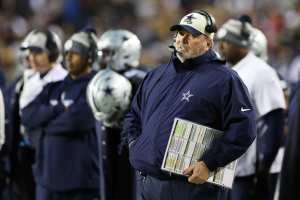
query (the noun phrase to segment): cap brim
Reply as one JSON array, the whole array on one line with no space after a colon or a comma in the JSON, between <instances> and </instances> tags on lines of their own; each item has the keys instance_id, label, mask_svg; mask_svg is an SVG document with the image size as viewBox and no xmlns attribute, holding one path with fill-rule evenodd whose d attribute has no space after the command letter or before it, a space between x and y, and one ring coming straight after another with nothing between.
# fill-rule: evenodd
<instances>
[{"instance_id":1,"label":"cap brim","mask_svg":"<svg viewBox=\"0 0 300 200\"><path fill-rule=\"evenodd\" d=\"M84 56L88 54L89 49L80 43L75 41L69 40L72 41L71 46L70 46L66 48L65 46L64 52L71 52L79 54Z\"/></svg>"},{"instance_id":2,"label":"cap brim","mask_svg":"<svg viewBox=\"0 0 300 200\"><path fill-rule=\"evenodd\" d=\"M28 47L20 47L20 50L23 51L28 50Z\"/></svg>"},{"instance_id":3,"label":"cap brim","mask_svg":"<svg viewBox=\"0 0 300 200\"><path fill-rule=\"evenodd\" d=\"M170 31L178 31L183 30L187 32L192 34L194 36L198 36L202 34L201 32L197 30L190 26L177 24L175 25L174 25L170 27Z\"/></svg>"},{"instance_id":4,"label":"cap brim","mask_svg":"<svg viewBox=\"0 0 300 200\"><path fill-rule=\"evenodd\" d=\"M23 50L29 50L33 52L38 52L36 53L41 52L45 51L44 50L43 48L34 46L31 46L27 47L23 48L25 47L20 48Z\"/></svg>"}]
</instances>

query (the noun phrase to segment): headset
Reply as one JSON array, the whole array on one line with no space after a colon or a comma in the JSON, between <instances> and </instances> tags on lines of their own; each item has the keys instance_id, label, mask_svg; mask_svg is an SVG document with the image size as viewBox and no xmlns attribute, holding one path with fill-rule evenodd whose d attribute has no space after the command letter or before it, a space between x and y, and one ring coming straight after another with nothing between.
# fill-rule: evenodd
<instances>
[{"instance_id":1,"label":"headset","mask_svg":"<svg viewBox=\"0 0 300 200\"><path fill-rule=\"evenodd\" d=\"M89 65L92 65L97 58L98 56L98 50L97 43L95 39L94 40L92 35L96 33L92 30L88 29L83 31L87 34L87 37L89 42L89 46L87 54L88 60L89 61L87 61Z\"/></svg>"},{"instance_id":2,"label":"headset","mask_svg":"<svg viewBox=\"0 0 300 200\"><path fill-rule=\"evenodd\" d=\"M50 62L54 62L56 61L58 57L60 52L59 53L59 48L55 41L54 37L52 32L48 30L44 31L41 31L41 32L46 34L46 49L48 50L49 56L49 60Z\"/></svg>"},{"instance_id":3,"label":"headset","mask_svg":"<svg viewBox=\"0 0 300 200\"><path fill-rule=\"evenodd\" d=\"M194 11L197 13L202 15L206 18L207 24L205 27L205 31L209 33L216 33L217 31L217 27L214 20L212 19L211 15L207 12L203 10L197 10L199 11Z\"/></svg>"},{"instance_id":4,"label":"headset","mask_svg":"<svg viewBox=\"0 0 300 200\"><path fill-rule=\"evenodd\" d=\"M241 31L241 35L244 39L248 40L251 34L251 33L248 29L247 31L246 24L247 23L248 23L252 25L252 21L250 17L246 15L241 16L238 20L242 23Z\"/></svg>"},{"instance_id":5,"label":"headset","mask_svg":"<svg viewBox=\"0 0 300 200\"><path fill-rule=\"evenodd\" d=\"M34 35L40 34L44 35L46 37L45 50L46 50L48 54L48 58L50 62L55 62L59 56L60 52L59 46L58 45L56 40L55 42L54 36L52 32L48 30L35 29L27 35L27 41L30 36L30 38L37 37ZM30 43L29 46L31 45ZM27 48L26 46L25 48Z\"/></svg>"},{"instance_id":6,"label":"headset","mask_svg":"<svg viewBox=\"0 0 300 200\"><path fill-rule=\"evenodd\" d=\"M217 31L217 27L214 20L212 19L211 15L207 12L203 10L197 10L193 12L196 13L203 15L206 19L207 25L206 23L205 30L208 33L216 33ZM173 37L173 44L172 44L168 46L170 51L172 51L175 55L178 52L175 47L174 44L174 43L176 36L179 33L175 33L175 35Z\"/></svg>"},{"instance_id":7,"label":"headset","mask_svg":"<svg viewBox=\"0 0 300 200\"><path fill-rule=\"evenodd\" d=\"M98 50L97 43L96 39L95 32L90 30L83 30L74 34L66 41L65 46L69 41L71 46L69 47L64 46L64 54L71 50L73 48L77 49L78 52L82 57L85 61L87 65L92 66L93 62L94 63L98 56Z\"/></svg>"}]
</instances>

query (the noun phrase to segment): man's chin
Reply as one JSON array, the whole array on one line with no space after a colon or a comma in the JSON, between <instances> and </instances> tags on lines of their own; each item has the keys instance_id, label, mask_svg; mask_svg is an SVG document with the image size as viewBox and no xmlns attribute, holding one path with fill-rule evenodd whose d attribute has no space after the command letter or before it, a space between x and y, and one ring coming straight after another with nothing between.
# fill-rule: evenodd
<instances>
[{"instance_id":1,"label":"man's chin","mask_svg":"<svg viewBox=\"0 0 300 200\"><path fill-rule=\"evenodd\" d=\"M182 53L177 55L179 55L179 56L185 60L193 58L195 56L189 55L191 54Z\"/></svg>"}]
</instances>

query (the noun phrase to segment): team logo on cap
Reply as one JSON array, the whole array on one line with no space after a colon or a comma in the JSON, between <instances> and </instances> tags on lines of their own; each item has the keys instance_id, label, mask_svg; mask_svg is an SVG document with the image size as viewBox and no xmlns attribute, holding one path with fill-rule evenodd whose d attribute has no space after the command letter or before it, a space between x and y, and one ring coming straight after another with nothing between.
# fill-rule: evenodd
<instances>
[{"instance_id":1,"label":"team logo on cap","mask_svg":"<svg viewBox=\"0 0 300 200\"><path fill-rule=\"evenodd\" d=\"M192 24L192 19L196 19L193 15L193 14L189 15L188 15L184 21L185 22L188 24Z\"/></svg>"}]
</instances>

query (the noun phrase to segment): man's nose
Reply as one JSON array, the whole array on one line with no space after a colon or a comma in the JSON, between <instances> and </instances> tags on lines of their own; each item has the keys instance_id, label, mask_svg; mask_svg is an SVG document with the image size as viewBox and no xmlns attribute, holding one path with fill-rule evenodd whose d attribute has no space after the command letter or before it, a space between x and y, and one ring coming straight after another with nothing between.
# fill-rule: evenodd
<instances>
[{"instance_id":1,"label":"man's nose","mask_svg":"<svg viewBox=\"0 0 300 200\"><path fill-rule=\"evenodd\" d=\"M65 59L68 61L72 60L71 59L71 53L67 52L65 55Z\"/></svg>"},{"instance_id":2,"label":"man's nose","mask_svg":"<svg viewBox=\"0 0 300 200\"><path fill-rule=\"evenodd\" d=\"M30 53L28 57L28 61L33 62L35 59L35 55L32 53Z\"/></svg>"}]
</instances>

